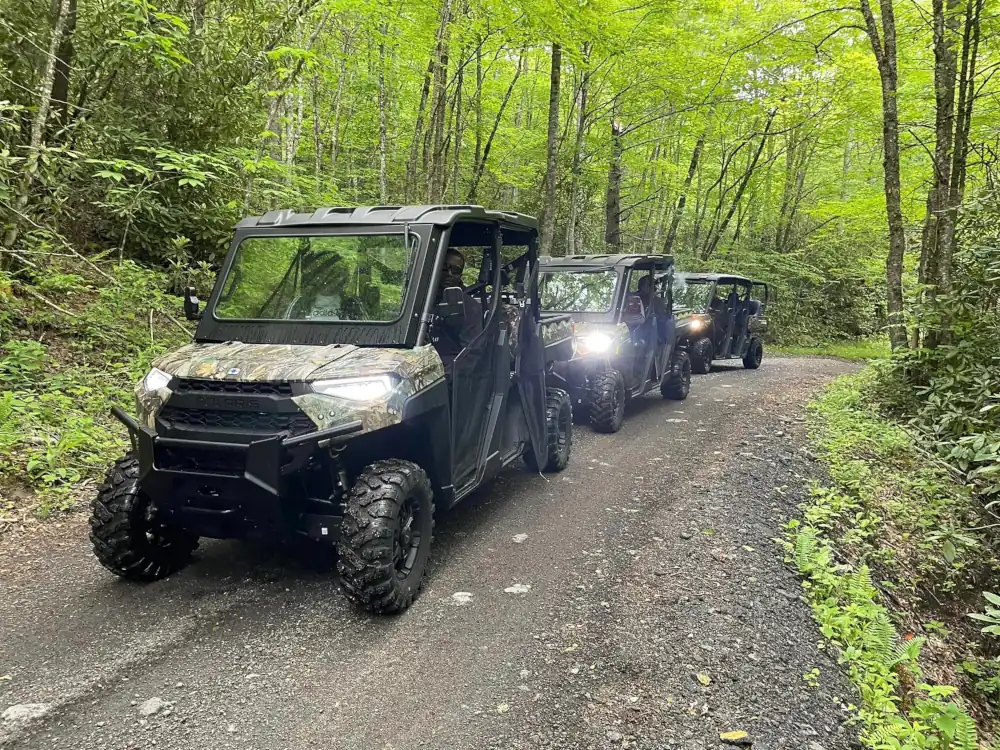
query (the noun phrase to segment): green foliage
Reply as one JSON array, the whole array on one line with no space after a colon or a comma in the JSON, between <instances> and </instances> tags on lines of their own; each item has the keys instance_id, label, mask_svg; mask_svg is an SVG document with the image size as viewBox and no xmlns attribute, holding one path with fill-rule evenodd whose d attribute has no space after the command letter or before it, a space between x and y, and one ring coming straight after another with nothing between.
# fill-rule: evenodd
<instances>
[{"instance_id":1,"label":"green foliage","mask_svg":"<svg viewBox=\"0 0 1000 750\"><path fill-rule=\"evenodd\" d=\"M880 338L836 341L827 341L811 346L782 344L771 348L774 352L800 355L826 356L853 361L866 361L887 358L890 353L887 339Z\"/></svg>"},{"instance_id":2,"label":"green foliage","mask_svg":"<svg viewBox=\"0 0 1000 750\"><path fill-rule=\"evenodd\" d=\"M984 613L973 613L968 616L971 618L988 624L982 628L982 632L996 636L1000 636L1000 596L992 593L983 591L983 596L988 602Z\"/></svg>"},{"instance_id":3,"label":"green foliage","mask_svg":"<svg viewBox=\"0 0 1000 750\"><path fill-rule=\"evenodd\" d=\"M880 371L879 396L889 409L908 421L934 453L960 472L988 504L1000 499L1000 252L1000 190L982 194L965 212L960 229L961 247L956 256L952 292L934 296L919 310L925 325L939 341L936 346L897 353L890 365Z\"/></svg>"},{"instance_id":4,"label":"green foliage","mask_svg":"<svg viewBox=\"0 0 1000 750\"><path fill-rule=\"evenodd\" d=\"M95 480L127 445L126 433L107 413L112 402L130 409L134 399L130 388L148 368L151 358L187 338L165 315L177 316L180 301L162 293L165 277L128 262L115 268L114 285L102 277L100 286L80 276L56 271L35 273L32 288L46 291L77 310L71 318L44 306L21 303L13 310L25 330L40 330L51 339L55 333L58 350L33 338L13 339L0 344L0 382L5 383L0 395L0 484L24 485L38 494L41 516L79 503L79 490ZM155 324L150 326L150 310Z\"/></svg>"},{"instance_id":5,"label":"green foliage","mask_svg":"<svg viewBox=\"0 0 1000 750\"><path fill-rule=\"evenodd\" d=\"M956 601L959 595L975 588L977 578L992 575L996 568L987 531L979 528L979 506L965 487L954 482L945 466L928 461L907 431L878 412L873 395L878 391L879 375L870 368L859 375L838 379L810 407L812 440L829 470L832 486L813 488L809 500L801 506L802 518L788 522L784 541L789 561L798 569L822 635L833 645L860 697L856 710L864 726L862 738L867 747L894 750L978 748L976 725L954 687L927 680L920 653L926 642L922 636L900 636L894 623L897 616L912 617L914 612L891 613L882 589L914 595L913 602ZM983 669L977 691L993 690L992 674ZM926 630L943 639L950 635L940 622Z\"/></svg>"}]
</instances>

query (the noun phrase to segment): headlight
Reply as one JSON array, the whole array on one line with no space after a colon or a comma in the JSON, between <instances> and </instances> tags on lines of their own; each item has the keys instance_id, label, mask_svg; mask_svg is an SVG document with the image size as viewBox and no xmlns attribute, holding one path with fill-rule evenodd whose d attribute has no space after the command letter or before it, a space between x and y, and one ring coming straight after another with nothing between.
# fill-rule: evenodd
<instances>
[{"instance_id":1,"label":"headlight","mask_svg":"<svg viewBox=\"0 0 1000 750\"><path fill-rule=\"evenodd\" d=\"M338 398L355 401L371 401L383 398L389 394L397 385L396 379L389 375L379 375L381 376L347 378L317 381L310 384L311 389L317 393Z\"/></svg>"},{"instance_id":2,"label":"headlight","mask_svg":"<svg viewBox=\"0 0 1000 750\"><path fill-rule=\"evenodd\" d=\"M704 324L703 320L699 318L692 318L690 324L690 329L693 331L699 331L703 328Z\"/></svg>"},{"instance_id":3,"label":"headlight","mask_svg":"<svg viewBox=\"0 0 1000 750\"><path fill-rule=\"evenodd\" d=\"M143 379L143 388L147 393L156 391L167 386L171 380L171 376L164 372L154 367L150 371Z\"/></svg>"},{"instance_id":4,"label":"headlight","mask_svg":"<svg viewBox=\"0 0 1000 750\"><path fill-rule=\"evenodd\" d=\"M587 352L594 353L604 353L610 348L613 342L612 337L604 333L592 333L582 338L582 342Z\"/></svg>"}]
</instances>

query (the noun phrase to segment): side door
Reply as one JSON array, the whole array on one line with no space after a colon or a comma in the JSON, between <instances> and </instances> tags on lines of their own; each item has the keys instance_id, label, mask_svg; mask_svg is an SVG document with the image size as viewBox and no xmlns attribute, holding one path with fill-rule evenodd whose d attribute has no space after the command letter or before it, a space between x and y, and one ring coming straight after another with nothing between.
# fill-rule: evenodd
<instances>
[{"instance_id":1,"label":"side door","mask_svg":"<svg viewBox=\"0 0 1000 750\"><path fill-rule=\"evenodd\" d=\"M751 307L751 301L750 296L751 288L749 283L738 283L736 287L737 295L735 302L735 319L733 339L731 353L735 356L742 357L749 342L749 330Z\"/></svg>"},{"instance_id":2,"label":"side door","mask_svg":"<svg viewBox=\"0 0 1000 750\"><path fill-rule=\"evenodd\" d=\"M631 353L630 358L630 371L626 376L629 380L629 385L634 390L643 386L650 371L658 346L656 323L654 312L653 300L642 299L639 289L640 282L645 277L650 277L647 283L652 284L655 293L656 285L650 269L631 269L629 272L626 301L627 306L632 299L639 298L642 304L643 316L636 325L630 325Z\"/></svg>"},{"instance_id":3,"label":"side door","mask_svg":"<svg viewBox=\"0 0 1000 750\"><path fill-rule=\"evenodd\" d=\"M486 459L494 420L497 364L500 353L497 346L501 321L499 313L499 238L491 246L457 247L467 259L463 280L465 303L482 315L482 329L456 356L450 368L451 428L453 467L453 483L457 493L470 484L478 482L478 471Z\"/></svg>"},{"instance_id":4,"label":"side door","mask_svg":"<svg viewBox=\"0 0 1000 750\"><path fill-rule=\"evenodd\" d=\"M736 308L735 298L736 290L736 284L730 283L717 283L713 291L713 296L710 304L712 312L716 357L725 359L731 355L731 351Z\"/></svg>"}]
</instances>

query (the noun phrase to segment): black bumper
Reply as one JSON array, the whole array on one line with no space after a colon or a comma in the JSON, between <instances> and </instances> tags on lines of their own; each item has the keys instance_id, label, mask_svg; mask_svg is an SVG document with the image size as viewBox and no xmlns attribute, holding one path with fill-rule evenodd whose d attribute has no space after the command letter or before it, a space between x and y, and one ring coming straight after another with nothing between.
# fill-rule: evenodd
<instances>
[{"instance_id":1,"label":"black bumper","mask_svg":"<svg viewBox=\"0 0 1000 750\"><path fill-rule=\"evenodd\" d=\"M112 414L128 428L133 449L139 460L141 490L177 524L201 536L219 538L238 538L257 534L271 536L292 530L322 539L337 541L341 520L338 516L312 515L301 511L303 498L292 495L293 484L287 478L303 467L316 450L329 444L332 439L356 432L362 428L362 422L353 422L293 437L279 434L247 443L221 442L159 436L147 426L139 423L120 408L112 406ZM170 461L171 451L178 450L203 454L208 458L207 464L226 468L204 470L176 465ZM211 461L212 456L225 457L224 461Z\"/></svg>"}]
</instances>

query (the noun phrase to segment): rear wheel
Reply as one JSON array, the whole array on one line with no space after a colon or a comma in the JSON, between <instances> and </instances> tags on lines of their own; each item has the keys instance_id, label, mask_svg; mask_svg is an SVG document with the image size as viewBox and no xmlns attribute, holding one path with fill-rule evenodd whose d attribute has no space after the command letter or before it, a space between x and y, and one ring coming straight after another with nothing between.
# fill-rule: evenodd
<instances>
[{"instance_id":1,"label":"rear wheel","mask_svg":"<svg viewBox=\"0 0 1000 750\"><path fill-rule=\"evenodd\" d=\"M695 341L690 348L691 371L696 374L705 374L710 372L714 351L713 341L708 337L703 337Z\"/></svg>"},{"instance_id":2,"label":"rear wheel","mask_svg":"<svg viewBox=\"0 0 1000 750\"><path fill-rule=\"evenodd\" d=\"M572 442L572 406L569 394L561 389L549 388L546 395L546 448L545 463L541 470L545 472L560 472L568 465ZM525 463L532 472L539 470L533 449L529 446L525 454Z\"/></svg>"},{"instance_id":3,"label":"rear wheel","mask_svg":"<svg viewBox=\"0 0 1000 750\"><path fill-rule=\"evenodd\" d=\"M745 368L750 369L758 369L761 364L763 356L763 347L761 341L755 338L751 340L751 343L746 355L742 358Z\"/></svg>"},{"instance_id":4,"label":"rear wheel","mask_svg":"<svg viewBox=\"0 0 1000 750\"><path fill-rule=\"evenodd\" d=\"M110 469L92 505L90 540L96 557L103 566L116 575L133 581L150 582L169 576L186 565L198 543L196 536L170 525L140 488L138 459L132 454L128 454Z\"/></svg>"},{"instance_id":5,"label":"rear wheel","mask_svg":"<svg viewBox=\"0 0 1000 750\"><path fill-rule=\"evenodd\" d=\"M661 394L664 398L674 400L683 400L687 398L690 389L691 377L691 361L686 351L676 350L672 358L670 370L664 375L660 385Z\"/></svg>"},{"instance_id":6,"label":"rear wheel","mask_svg":"<svg viewBox=\"0 0 1000 750\"><path fill-rule=\"evenodd\" d=\"M350 600L376 614L390 614L402 611L411 605L421 588L432 542L434 505L432 488L425 471L412 462L400 460L383 460L366 467L358 477L347 498L338 553L338 570L345 593Z\"/></svg>"},{"instance_id":7,"label":"rear wheel","mask_svg":"<svg viewBox=\"0 0 1000 750\"><path fill-rule=\"evenodd\" d=\"M623 376L616 370L607 370L596 375L591 381L588 400L590 423L595 431L607 433L614 433L620 430L624 420L626 392Z\"/></svg>"}]
</instances>

